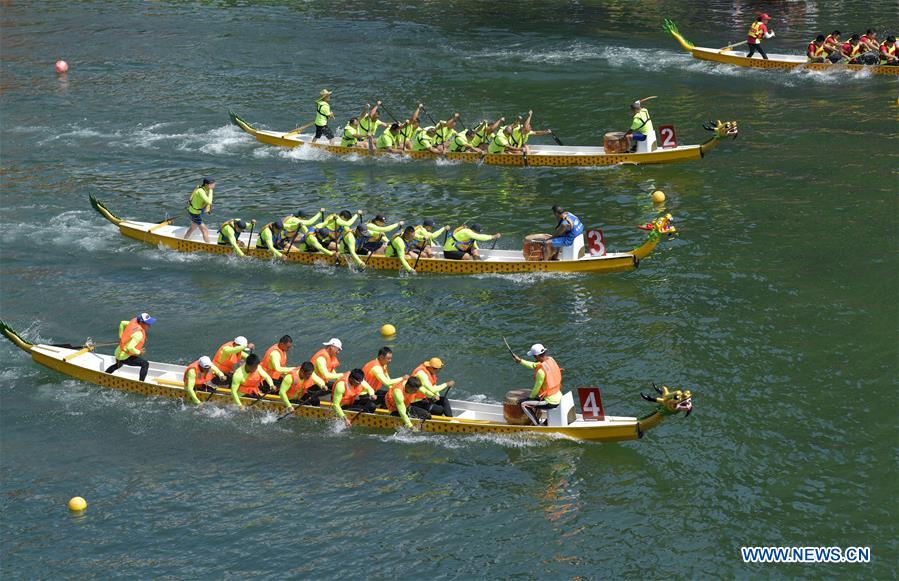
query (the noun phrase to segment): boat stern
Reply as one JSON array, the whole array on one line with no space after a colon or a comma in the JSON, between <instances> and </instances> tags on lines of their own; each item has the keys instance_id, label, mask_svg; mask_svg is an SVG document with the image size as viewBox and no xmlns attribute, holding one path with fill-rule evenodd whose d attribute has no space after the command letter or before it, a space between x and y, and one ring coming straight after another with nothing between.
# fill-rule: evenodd
<instances>
[{"instance_id":1,"label":"boat stern","mask_svg":"<svg viewBox=\"0 0 899 581\"><path fill-rule=\"evenodd\" d=\"M669 19L665 19L662 28L673 36L684 50L692 54L694 46L691 42L681 35L675 23Z\"/></svg>"},{"instance_id":2,"label":"boat stern","mask_svg":"<svg viewBox=\"0 0 899 581\"><path fill-rule=\"evenodd\" d=\"M16 346L26 352L30 353L34 345L24 339L9 325L4 321L0 319L0 332L11 342Z\"/></svg>"}]
</instances>

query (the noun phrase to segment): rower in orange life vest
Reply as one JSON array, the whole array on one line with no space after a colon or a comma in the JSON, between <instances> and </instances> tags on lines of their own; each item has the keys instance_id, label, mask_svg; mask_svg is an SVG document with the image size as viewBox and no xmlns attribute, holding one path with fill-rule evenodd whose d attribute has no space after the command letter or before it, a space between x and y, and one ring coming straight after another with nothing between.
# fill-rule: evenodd
<instances>
[{"instance_id":1,"label":"rower in orange life vest","mask_svg":"<svg viewBox=\"0 0 899 581\"><path fill-rule=\"evenodd\" d=\"M340 419L344 420L347 427L351 426L351 420L345 416L344 409L369 413L373 413L377 408L375 392L369 384L364 380L364 372L360 369L354 369L350 372L343 373L335 383L332 396L332 408Z\"/></svg>"},{"instance_id":2,"label":"rower in orange life vest","mask_svg":"<svg viewBox=\"0 0 899 581\"><path fill-rule=\"evenodd\" d=\"M326 390L326 382L315 373L313 364L307 360L284 375L280 385L279 396L287 408L292 408L293 403L312 406L320 406L318 392Z\"/></svg>"},{"instance_id":3,"label":"rower in orange life vest","mask_svg":"<svg viewBox=\"0 0 899 581\"><path fill-rule=\"evenodd\" d=\"M340 378L342 374L336 370L340 363L337 356L342 350L342 342L336 338L332 338L324 343L322 348L314 354L310 360L314 364L316 374L327 382L333 382Z\"/></svg>"},{"instance_id":4,"label":"rower in orange life vest","mask_svg":"<svg viewBox=\"0 0 899 581\"><path fill-rule=\"evenodd\" d=\"M271 377L273 381L279 381L283 375L293 370L293 367L287 367L287 354L293 345L293 341L290 335L283 335L276 344L271 346L265 353L260 364L267 374Z\"/></svg>"},{"instance_id":5,"label":"rower in orange life vest","mask_svg":"<svg viewBox=\"0 0 899 581\"><path fill-rule=\"evenodd\" d=\"M222 386L230 386L231 379L235 370L255 349L255 345L251 343L243 336L237 336L234 339L223 344L217 349L213 357L213 363L221 372L225 374L225 381L217 382L214 378L213 383Z\"/></svg>"},{"instance_id":6,"label":"rower in orange life vest","mask_svg":"<svg viewBox=\"0 0 899 581\"><path fill-rule=\"evenodd\" d=\"M769 58L761 46L762 38L769 39L775 36L774 32L768 30L767 23L771 17L766 13L762 13L758 17L752 24L749 31L747 42L749 49L748 58L752 58L756 51L766 60Z\"/></svg>"},{"instance_id":7,"label":"rower in orange life vest","mask_svg":"<svg viewBox=\"0 0 899 581\"><path fill-rule=\"evenodd\" d=\"M421 386L421 382L418 377L414 376L409 378L406 382L394 385L388 392L385 398L385 406L390 411L392 416L397 416L401 418L405 427L409 429L414 429L410 415L418 419L426 420L431 418L431 414L423 408L412 405L419 395Z\"/></svg>"},{"instance_id":8,"label":"rower in orange life vest","mask_svg":"<svg viewBox=\"0 0 899 581\"><path fill-rule=\"evenodd\" d=\"M577 238L582 235L584 231L584 227L579 218L570 212L565 211L562 207L556 204L551 207L554 215L558 221L556 228L552 236L543 247L544 256L544 260L556 260L563 247L572 246Z\"/></svg>"},{"instance_id":9,"label":"rower in orange life vest","mask_svg":"<svg viewBox=\"0 0 899 581\"><path fill-rule=\"evenodd\" d=\"M452 417L453 413L448 399L445 394L440 393L443 389L448 389L456 384L453 380L438 384L438 376L444 365L441 359L437 357L433 357L425 361L413 370L412 376L418 379L421 385L418 391L411 396L411 401L407 400L407 404L411 403L412 406L422 408L430 414Z\"/></svg>"},{"instance_id":10,"label":"rower in orange life vest","mask_svg":"<svg viewBox=\"0 0 899 581\"><path fill-rule=\"evenodd\" d=\"M825 40L825 36L821 34L818 34L814 41L810 42L807 47L807 61L811 63L823 63L827 61L828 52L827 52Z\"/></svg>"},{"instance_id":11,"label":"rower in orange life vest","mask_svg":"<svg viewBox=\"0 0 899 581\"><path fill-rule=\"evenodd\" d=\"M536 358L536 362L527 361L516 355L512 355L514 360L524 366L534 370L534 385L528 399L520 403L524 412L530 419L534 425L545 425L545 422L540 422L536 417L540 410L546 410L558 407L562 398L561 388L562 384L562 376L560 368L554 359L546 354L546 348L540 343L532 345L527 354Z\"/></svg>"},{"instance_id":12,"label":"rower in orange life vest","mask_svg":"<svg viewBox=\"0 0 899 581\"><path fill-rule=\"evenodd\" d=\"M149 369L149 362L141 356L144 352L143 348L146 340L149 327L157 320L146 313L142 313L128 321L121 321L119 329L119 344L115 351L115 363L106 369L104 373L111 374L125 365L140 367L139 380L144 382Z\"/></svg>"},{"instance_id":13,"label":"rower in orange life vest","mask_svg":"<svg viewBox=\"0 0 899 581\"><path fill-rule=\"evenodd\" d=\"M234 373L231 382L231 393L233 401L242 409L244 407L241 401L241 396L252 396L258 399L263 398L265 394L274 391L274 385L272 379L265 371L260 364L259 356L255 354L251 354L247 358L243 365L238 368ZM264 382L268 387L268 389L261 391L259 386Z\"/></svg>"},{"instance_id":14,"label":"rower in orange life vest","mask_svg":"<svg viewBox=\"0 0 899 581\"><path fill-rule=\"evenodd\" d=\"M387 346L380 348L376 358L370 361L363 366L364 379L373 389L379 401L383 401L383 399L390 387L406 380L410 377L407 375L391 379L388 373L388 368L393 358L393 351Z\"/></svg>"},{"instance_id":15,"label":"rower in orange life vest","mask_svg":"<svg viewBox=\"0 0 899 581\"><path fill-rule=\"evenodd\" d=\"M880 64L894 66L899 65L899 43L895 35L889 35L883 45L882 43L879 49L880 57Z\"/></svg>"},{"instance_id":16,"label":"rower in orange life vest","mask_svg":"<svg viewBox=\"0 0 899 581\"><path fill-rule=\"evenodd\" d=\"M213 365L212 360L207 356L202 356L196 361L187 366L183 375L183 383L191 400L195 404L200 405L201 403L196 395L195 390L200 389L207 392L214 392L215 388L210 383L213 377L218 377L221 381L225 379L226 375Z\"/></svg>"}]
</instances>

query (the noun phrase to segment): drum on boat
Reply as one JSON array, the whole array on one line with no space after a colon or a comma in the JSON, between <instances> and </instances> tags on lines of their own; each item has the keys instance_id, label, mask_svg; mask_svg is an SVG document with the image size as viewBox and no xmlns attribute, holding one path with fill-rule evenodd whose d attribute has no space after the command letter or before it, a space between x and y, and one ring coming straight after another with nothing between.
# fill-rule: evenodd
<instances>
[{"instance_id":1,"label":"drum on boat","mask_svg":"<svg viewBox=\"0 0 899 581\"><path fill-rule=\"evenodd\" d=\"M604 148L606 153L629 153L631 146L631 138L624 132L610 132L605 134L604 139Z\"/></svg>"},{"instance_id":2,"label":"drum on boat","mask_svg":"<svg viewBox=\"0 0 899 581\"><path fill-rule=\"evenodd\" d=\"M520 405L521 402L529 399L530 389L515 389L507 392L504 399L503 406L503 415L506 423L513 425L530 425L531 421L525 414Z\"/></svg>"},{"instance_id":3,"label":"drum on boat","mask_svg":"<svg viewBox=\"0 0 899 581\"><path fill-rule=\"evenodd\" d=\"M540 233L528 235L524 238L523 249L523 254L525 261L542 261L544 258L544 247L552 236L550 234Z\"/></svg>"}]
</instances>

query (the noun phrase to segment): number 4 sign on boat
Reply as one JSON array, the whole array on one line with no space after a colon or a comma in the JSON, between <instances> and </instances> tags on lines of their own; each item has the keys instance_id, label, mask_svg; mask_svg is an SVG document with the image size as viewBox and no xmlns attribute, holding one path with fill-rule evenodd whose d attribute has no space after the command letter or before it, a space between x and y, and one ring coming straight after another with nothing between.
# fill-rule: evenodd
<instances>
[{"instance_id":1,"label":"number 4 sign on boat","mask_svg":"<svg viewBox=\"0 0 899 581\"><path fill-rule=\"evenodd\" d=\"M581 387L577 389L582 411L582 417L584 421L603 421L605 418L600 389L597 387Z\"/></svg>"},{"instance_id":2,"label":"number 4 sign on boat","mask_svg":"<svg viewBox=\"0 0 899 581\"><path fill-rule=\"evenodd\" d=\"M675 127L672 125L663 125L659 127L659 132L661 137L660 146L663 148L677 148L677 143Z\"/></svg>"}]
</instances>

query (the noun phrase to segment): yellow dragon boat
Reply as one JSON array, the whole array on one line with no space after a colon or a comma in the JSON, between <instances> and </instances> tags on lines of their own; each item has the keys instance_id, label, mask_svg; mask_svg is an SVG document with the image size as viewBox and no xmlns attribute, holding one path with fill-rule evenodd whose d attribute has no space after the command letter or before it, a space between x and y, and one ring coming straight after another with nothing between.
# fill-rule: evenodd
<instances>
[{"instance_id":1,"label":"yellow dragon boat","mask_svg":"<svg viewBox=\"0 0 899 581\"><path fill-rule=\"evenodd\" d=\"M528 145L530 152L526 157L519 154L492 154L482 155L470 152L449 152L443 155L427 151L407 151L401 155L360 147L348 147L329 145L327 140L311 144L312 134L289 135L289 133L257 129L229 110L231 121L244 131L265 144L289 148L308 147L338 155L354 155L364 157L402 156L418 159L435 159L444 158L449 160L470 163L483 163L488 165L550 167L600 166L623 164L657 164L681 162L700 159L717 146L719 141L725 137L736 137L738 130L735 122L718 122L702 126L707 130L713 132L713 136L704 143L697 145L681 145L669 148L659 147L653 151L637 153L607 153L603 147L581 146Z\"/></svg>"},{"instance_id":2,"label":"yellow dragon boat","mask_svg":"<svg viewBox=\"0 0 899 581\"><path fill-rule=\"evenodd\" d=\"M798 68L816 71L869 71L873 74L882 75L899 75L899 66L894 66L830 63L808 63L805 55L768 54L769 59L757 58L749 58L744 55L734 53L730 46L719 49L695 46L680 33L675 23L666 19L663 25L663 29L670 33L678 42L682 48L697 59L751 68L776 69L794 69Z\"/></svg>"},{"instance_id":3,"label":"yellow dragon boat","mask_svg":"<svg viewBox=\"0 0 899 581\"><path fill-rule=\"evenodd\" d=\"M640 395L657 406L655 410L642 418L613 416L605 416L600 420L588 420L576 411L571 393L566 393L561 406L549 412L546 426L507 424L502 405L450 399L454 416L433 416L428 420L416 420L418 430L431 433L482 434L517 436L560 437L586 441L605 442L640 439L647 430L657 426L667 417L683 412L688 415L692 410L692 395L690 391L672 391L667 388L657 388L658 397ZM145 381L139 381L137 368L124 367L112 375L103 371L114 362L114 356L96 353L93 346L31 344L4 322L0 320L0 332L15 345L29 354L35 362L73 378L107 388L128 392L191 401L182 383L185 366L151 362ZM354 426L394 430L402 426L402 420L379 408L375 413L349 413ZM324 396L320 406L296 405L294 416L322 420L335 418L328 396ZM270 395L259 401L253 397L243 397L242 402L256 410L284 414L284 405L277 396ZM210 404L233 405L230 390L222 388L213 393L201 393L200 397Z\"/></svg>"},{"instance_id":4,"label":"yellow dragon boat","mask_svg":"<svg viewBox=\"0 0 899 581\"><path fill-rule=\"evenodd\" d=\"M473 261L443 259L442 247L432 246L435 258L423 258L414 263L416 271L452 274L521 273L535 272L572 273L612 273L636 269L642 260L655 249L664 234L673 235L677 231L670 223L670 215L659 218L641 227L648 231L647 238L641 246L627 252L606 253L596 256L585 252L582 257L579 252L569 260L531 261L525 259L522 251L480 249L483 260ZM235 253L231 245L220 245L215 242L205 243L200 233L195 231L190 239L184 239L187 227L172 226L173 219L157 223L126 220L118 217L93 196L89 196L92 206L99 214L118 227L121 235L157 246L164 246L182 252L201 252L230 255ZM346 265L353 260L347 256L329 257L320 253L300 251L293 248L284 253L284 260L291 263ZM247 256L260 259L272 259L269 250L255 248L259 235L244 231L238 238ZM376 254L368 258L366 268L397 271L403 268L398 258ZM572 253L584 245L580 239L578 246L572 247Z\"/></svg>"}]
</instances>

